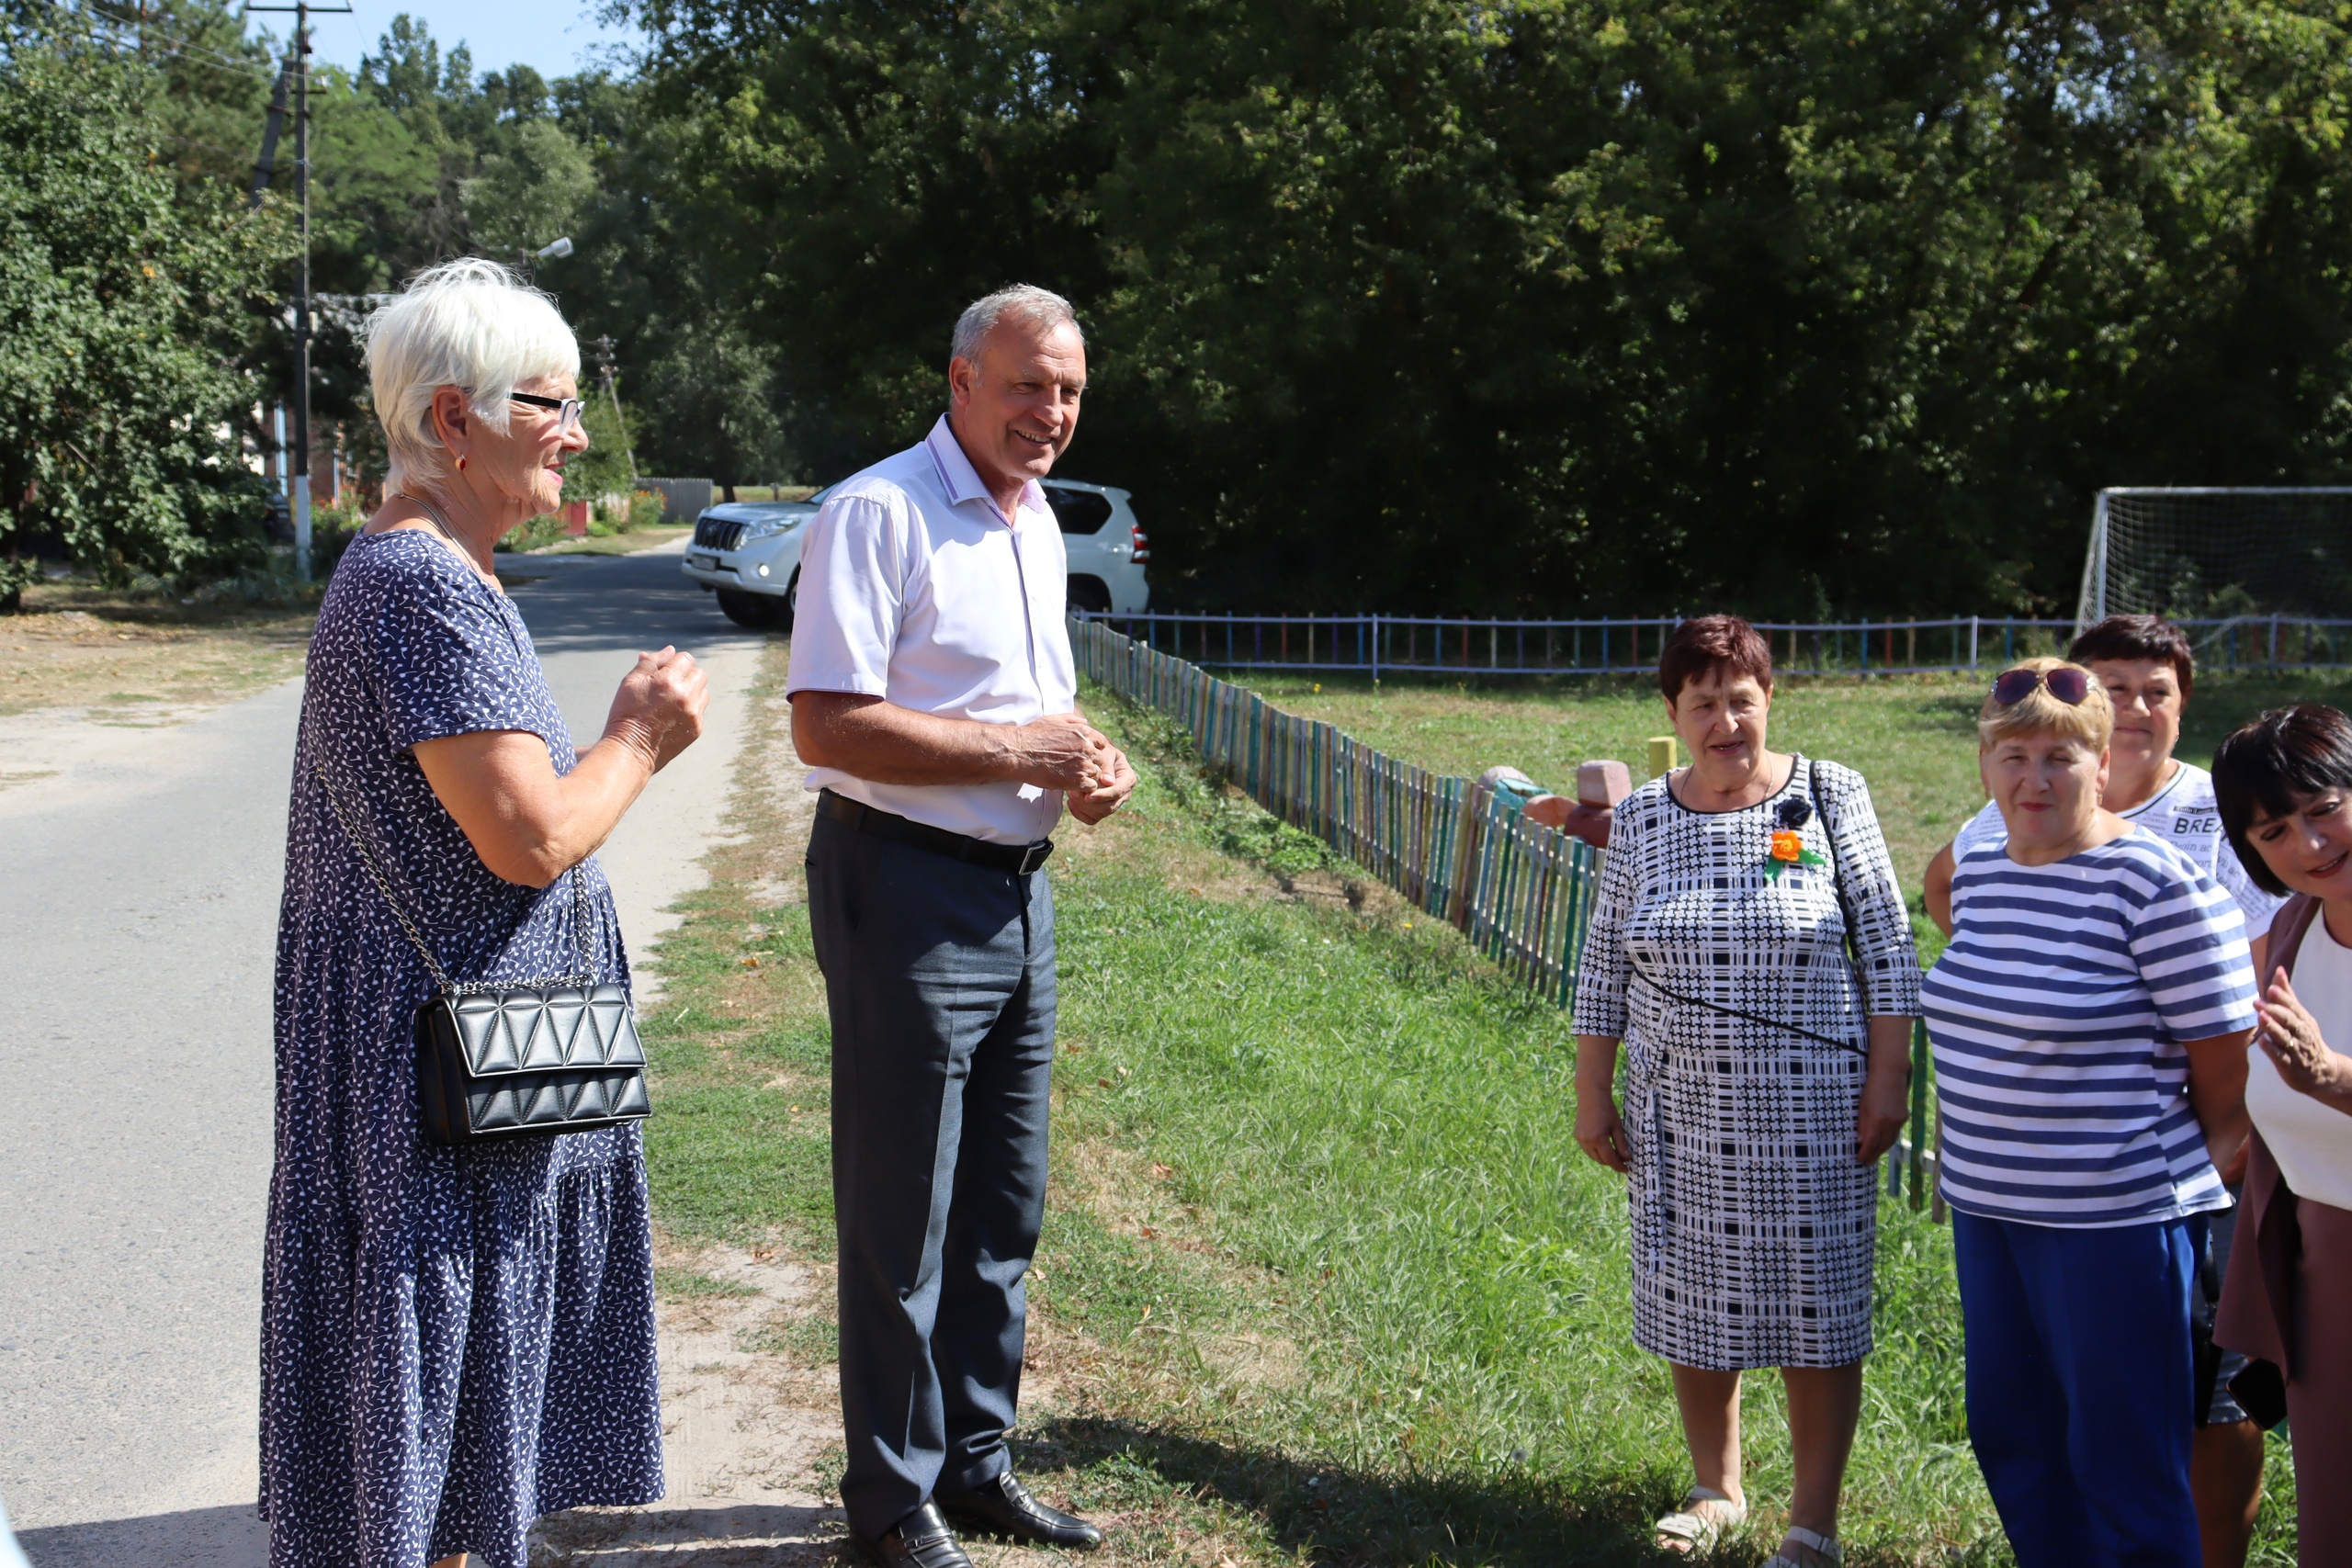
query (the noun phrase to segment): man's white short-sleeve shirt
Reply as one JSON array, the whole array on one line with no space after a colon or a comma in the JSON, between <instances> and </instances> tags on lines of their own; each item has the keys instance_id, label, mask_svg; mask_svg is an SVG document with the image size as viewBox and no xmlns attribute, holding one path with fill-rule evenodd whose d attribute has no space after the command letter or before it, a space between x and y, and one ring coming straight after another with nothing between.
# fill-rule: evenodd
<instances>
[{"instance_id":1,"label":"man's white short-sleeve shirt","mask_svg":"<svg viewBox=\"0 0 2352 1568\"><path fill-rule=\"evenodd\" d=\"M803 545L787 689L870 694L919 713L1013 726L1075 708L1075 672L1065 624L1067 560L1058 524L1035 482L1026 485L1010 519L999 510L943 416L922 443L867 468L834 489L809 526ZM808 789L831 788L847 798L940 829L995 842L1025 844L1047 836L1060 817L1063 793L1014 783L922 786L880 784L819 767L807 777Z\"/></svg>"}]
</instances>

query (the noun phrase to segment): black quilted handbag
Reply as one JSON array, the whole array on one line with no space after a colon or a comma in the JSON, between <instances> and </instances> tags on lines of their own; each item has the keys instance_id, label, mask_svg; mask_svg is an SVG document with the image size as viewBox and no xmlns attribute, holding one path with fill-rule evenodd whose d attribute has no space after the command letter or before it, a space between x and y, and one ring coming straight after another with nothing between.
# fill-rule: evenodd
<instances>
[{"instance_id":1,"label":"black quilted handbag","mask_svg":"<svg viewBox=\"0 0 2352 1568\"><path fill-rule=\"evenodd\" d=\"M511 1136L585 1131L640 1120L650 1115L642 1049L628 992L618 985L594 983L586 948L588 916L583 863L570 870L579 968L572 976L529 983L452 981L403 909L321 761L317 768L334 816L435 983L438 992L419 1007L413 1024L420 1122L427 1142L456 1146Z\"/></svg>"}]
</instances>

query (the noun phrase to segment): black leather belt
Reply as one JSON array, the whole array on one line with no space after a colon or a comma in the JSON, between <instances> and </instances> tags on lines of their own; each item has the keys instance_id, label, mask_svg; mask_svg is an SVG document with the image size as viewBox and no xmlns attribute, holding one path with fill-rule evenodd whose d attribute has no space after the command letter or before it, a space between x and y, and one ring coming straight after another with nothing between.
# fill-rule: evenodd
<instances>
[{"instance_id":1,"label":"black leather belt","mask_svg":"<svg viewBox=\"0 0 2352 1568\"><path fill-rule=\"evenodd\" d=\"M989 868L1025 875L1041 869L1055 847L1049 839L1024 845L1011 845L987 841L927 825L856 802L826 788L819 791L818 813L842 822L864 833Z\"/></svg>"}]
</instances>

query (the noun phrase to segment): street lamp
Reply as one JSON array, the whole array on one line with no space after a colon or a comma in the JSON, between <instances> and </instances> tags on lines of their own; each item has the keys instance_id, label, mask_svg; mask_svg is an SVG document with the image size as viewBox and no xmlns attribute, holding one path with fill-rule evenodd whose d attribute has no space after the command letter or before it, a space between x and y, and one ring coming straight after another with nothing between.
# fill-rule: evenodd
<instances>
[{"instance_id":1,"label":"street lamp","mask_svg":"<svg viewBox=\"0 0 2352 1568\"><path fill-rule=\"evenodd\" d=\"M569 236L560 237L535 251L520 246L514 247L513 253L518 259L518 266L527 280L533 276L536 263L549 260L558 260L571 257L576 250L573 242Z\"/></svg>"}]
</instances>

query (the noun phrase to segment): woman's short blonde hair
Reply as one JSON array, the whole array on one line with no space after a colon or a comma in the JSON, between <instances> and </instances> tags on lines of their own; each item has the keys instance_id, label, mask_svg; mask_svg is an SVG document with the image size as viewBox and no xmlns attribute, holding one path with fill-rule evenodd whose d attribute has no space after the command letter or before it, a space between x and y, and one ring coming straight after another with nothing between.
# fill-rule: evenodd
<instances>
[{"instance_id":1,"label":"woman's short blonde hair","mask_svg":"<svg viewBox=\"0 0 2352 1568\"><path fill-rule=\"evenodd\" d=\"M501 434L508 427L510 395L517 384L542 377L579 373L578 342L549 298L496 262L469 256L438 265L416 274L400 294L369 315L363 333L375 410L385 434L389 454L388 490L432 484L447 473L446 450L433 428L430 403L442 386L460 389L475 416Z\"/></svg>"},{"instance_id":2,"label":"woman's short blonde hair","mask_svg":"<svg viewBox=\"0 0 2352 1568\"><path fill-rule=\"evenodd\" d=\"M2114 726L2113 707L2103 684L2082 667L2053 656L2022 660L2008 668L2012 671L2030 671L2044 674L2054 670L2073 670L2084 675L2087 688L2084 702L2072 705L2061 700L2041 682L2017 703L2003 705L1988 694L1977 721L1981 746L1989 749L2002 740L2027 734L2051 734L2083 742L2096 751L2104 751L2109 744Z\"/></svg>"}]
</instances>

